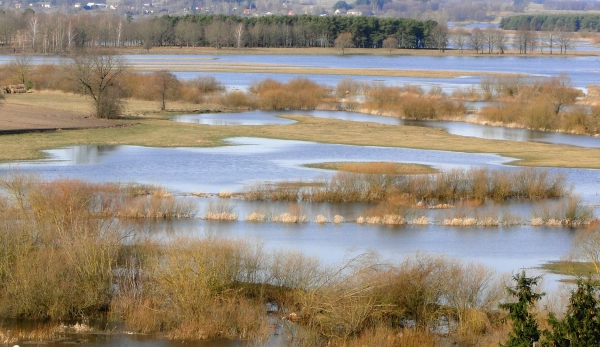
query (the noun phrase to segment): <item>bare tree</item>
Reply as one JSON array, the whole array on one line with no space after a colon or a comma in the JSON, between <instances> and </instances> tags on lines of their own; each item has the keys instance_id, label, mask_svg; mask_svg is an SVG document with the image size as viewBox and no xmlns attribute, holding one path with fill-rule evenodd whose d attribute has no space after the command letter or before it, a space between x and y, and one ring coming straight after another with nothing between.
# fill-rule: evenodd
<instances>
[{"instance_id":1,"label":"bare tree","mask_svg":"<svg viewBox=\"0 0 600 347\"><path fill-rule=\"evenodd\" d=\"M549 48L550 54L553 54L553 49L556 44L556 33L552 31L548 31L543 34L542 39L541 46L545 46L545 47Z\"/></svg>"},{"instance_id":2,"label":"bare tree","mask_svg":"<svg viewBox=\"0 0 600 347\"><path fill-rule=\"evenodd\" d=\"M557 40L560 47L561 54L565 54L567 53L567 49L569 49L573 48L573 35L572 33L565 30L565 28L561 28L557 31L556 36Z\"/></svg>"},{"instance_id":3,"label":"bare tree","mask_svg":"<svg viewBox=\"0 0 600 347\"><path fill-rule=\"evenodd\" d=\"M127 69L126 64L122 56L108 52L106 53L96 53L79 55L73 56L71 64L67 66L67 71L71 79L77 82L83 89L86 93L92 97L95 108L97 118L118 118L121 114L123 103L120 94L118 79Z\"/></svg>"},{"instance_id":4,"label":"bare tree","mask_svg":"<svg viewBox=\"0 0 600 347\"><path fill-rule=\"evenodd\" d=\"M453 41L455 45L459 50L462 53L470 38L470 35L468 31L462 28L459 28L454 31L454 35L452 37Z\"/></svg>"},{"instance_id":5,"label":"bare tree","mask_svg":"<svg viewBox=\"0 0 600 347\"><path fill-rule=\"evenodd\" d=\"M240 22L235 31L235 34L236 46L238 50L242 47L244 34L244 24Z\"/></svg>"},{"instance_id":6,"label":"bare tree","mask_svg":"<svg viewBox=\"0 0 600 347\"><path fill-rule=\"evenodd\" d=\"M9 63L9 68L12 72L13 75L20 83L25 84L30 71L32 67L32 59L30 55L23 53L25 54L16 55Z\"/></svg>"},{"instance_id":7,"label":"bare tree","mask_svg":"<svg viewBox=\"0 0 600 347\"><path fill-rule=\"evenodd\" d=\"M515 35L514 47L519 49L519 53L523 54L527 54L528 50L532 53L537 43L537 36L535 33L528 25L521 26L517 31Z\"/></svg>"},{"instance_id":8,"label":"bare tree","mask_svg":"<svg viewBox=\"0 0 600 347\"><path fill-rule=\"evenodd\" d=\"M561 73L558 77L551 77L549 80L542 84L542 90L550 99L553 105L555 114L558 115L562 108L566 105L572 104L576 101L577 97L581 95L581 91L578 89L572 86L571 78L565 73Z\"/></svg>"},{"instance_id":9,"label":"bare tree","mask_svg":"<svg viewBox=\"0 0 600 347\"><path fill-rule=\"evenodd\" d=\"M432 46L442 52L444 52L447 47L448 43L448 29L446 25L437 24L436 26L431 29L430 35L432 42Z\"/></svg>"},{"instance_id":10,"label":"bare tree","mask_svg":"<svg viewBox=\"0 0 600 347\"><path fill-rule=\"evenodd\" d=\"M153 72L153 80L156 94L159 96L161 103L161 111L166 111L166 99L175 97L181 85L179 81L176 76L172 73L165 70Z\"/></svg>"},{"instance_id":11,"label":"bare tree","mask_svg":"<svg viewBox=\"0 0 600 347\"><path fill-rule=\"evenodd\" d=\"M491 25L490 24L483 32L483 37L485 46L487 46L488 54L492 54L495 46L495 28Z\"/></svg>"},{"instance_id":12,"label":"bare tree","mask_svg":"<svg viewBox=\"0 0 600 347\"><path fill-rule=\"evenodd\" d=\"M469 38L469 44L471 48L475 50L477 54L481 51L483 50L484 40L484 35L481 29L478 28L474 28L471 32L471 34Z\"/></svg>"},{"instance_id":13,"label":"bare tree","mask_svg":"<svg viewBox=\"0 0 600 347\"><path fill-rule=\"evenodd\" d=\"M354 47L353 36L352 34L348 32L343 32L345 33L340 33L334 42L334 46L342 50L342 55L344 55L344 51L346 48L350 48Z\"/></svg>"},{"instance_id":14,"label":"bare tree","mask_svg":"<svg viewBox=\"0 0 600 347\"><path fill-rule=\"evenodd\" d=\"M493 32L494 39L493 39L496 50L501 54L504 54L507 47L508 39L505 33L502 29L498 29L496 28Z\"/></svg>"},{"instance_id":15,"label":"bare tree","mask_svg":"<svg viewBox=\"0 0 600 347\"><path fill-rule=\"evenodd\" d=\"M39 21L38 16L34 14L31 18L29 22L29 34L31 38L32 48L35 53L36 50L36 39L38 34L39 28Z\"/></svg>"},{"instance_id":16,"label":"bare tree","mask_svg":"<svg viewBox=\"0 0 600 347\"><path fill-rule=\"evenodd\" d=\"M384 40L383 41L382 46L384 49L388 49L391 55L392 50L397 49L398 47L398 41L397 39L392 37L389 37Z\"/></svg>"}]
</instances>

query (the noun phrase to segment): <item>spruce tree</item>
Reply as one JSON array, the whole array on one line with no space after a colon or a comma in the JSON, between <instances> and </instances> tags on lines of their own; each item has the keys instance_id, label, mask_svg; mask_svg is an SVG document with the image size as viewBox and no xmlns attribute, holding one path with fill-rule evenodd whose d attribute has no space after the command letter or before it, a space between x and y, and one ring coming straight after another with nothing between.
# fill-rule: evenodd
<instances>
[{"instance_id":1,"label":"spruce tree","mask_svg":"<svg viewBox=\"0 0 600 347\"><path fill-rule=\"evenodd\" d=\"M600 321L598 317L598 299L596 295L599 289L598 284L588 279L584 281L581 278L577 280L577 288L571 294L570 303L565 316L562 320L557 319L554 314L550 313L548 321L553 331L545 333L547 340L544 344L545 346L566 347L577 347L600 346Z\"/></svg>"},{"instance_id":2,"label":"spruce tree","mask_svg":"<svg viewBox=\"0 0 600 347\"><path fill-rule=\"evenodd\" d=\"M513 328L509 335L508 341L502 346L507 347L530 347L539 340L541 334L534 314L530 312L530 308L546 294L542 293L534 293L532 287L536 285L541 277L527 277L524 270L519 274L514 275L513 279L516 283L515 287L508 287L506 288L509 295L518 301L500 304L499 307L509 311L507 318L512 321Z\"/></svg>"}]
</instances>

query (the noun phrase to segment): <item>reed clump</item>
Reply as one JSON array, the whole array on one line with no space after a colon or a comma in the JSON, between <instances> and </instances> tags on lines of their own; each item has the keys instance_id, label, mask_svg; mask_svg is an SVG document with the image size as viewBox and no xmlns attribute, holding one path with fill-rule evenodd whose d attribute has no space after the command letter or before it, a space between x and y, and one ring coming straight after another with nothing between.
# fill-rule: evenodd
<instances>
[{"instance_id":1,"label":"reed clump","mask_svg":"<svg viewBox=\"0 0 600 347\"><path fill-rule=\"evenodd\" d=\"M327 221L327 218L323 215L320 214L316 216L315 222L320 224L327 223L328 219Z\"/></svg>"},{"instance_id":2,"label":"reed clump","mask_svg":"<svg viewBox=\"0 0 600 347\"><path fill-rule=\"evenodd\" d=\"M587 204L578 196L573 196L554 203L549 203L533 212L534 217L531 222L531 225L538 226L544 225L553 226L560 226L575 227L592 223L595 219L593 207L592 207Z\"/></svg>"},{"instance_id":3,"label":"reed clump","mask_svg":"<svg viewBox=\"0 0 600 347\"><path fill-rule=\"evenodd\" d=\"M266 221L266 215L263 213L257 211L253 211L249 216L248 214L245 218L246 221L255 222L262 222Z\"/></svg>"},{"instance_id":4,"label":"reed clump","mask_svg":"<svg viewBox=\"0 0 600 347\"><path fill-rule=\"evenodd\" d=\"M238 220L238 214L234 213L235 206L225 201L219 201L215 202L211 200L207 205L205 212L202 218L207 220L224 221L234 221Z\"/></svg>"},{"instance_id":5,"label":"reed clump","mask_svg":"<svg viewBox=\"0 0 600 347\"><path fill-rule=\"evenodd\" d=\"M306 215L286 212L280 215L275 215L271 217L271 221L273 222L288 223L303 223L307 222L308 219L307 219Z\"/></svg>"},{"instance_id":6,"label":"reed clump","mask_svg":"<svg viewBox=\"0 0 600 347\"><path fill-rule=\"evenodd\" d=\"M319 180L312 184L296 185L293 189L285 188L285 184L274 185L268 184L256 184L245 189L245 198L251 200L275 200L323 202L388 202L384 206L403 205L394 201L402 201L413 205L416 200L422 205L437 206L444 208L453 201L490 199L498 201L513 199L528 199L532 200L558 198L568 195L569 191L566 185L564 175L550 173L548 170L528 168L513 170L492 170L485 168L479 169L455 169L439 173L423 175L369 174L362 174L347 172L337 172L329 181Z\"/></svg>"}]
</instances>

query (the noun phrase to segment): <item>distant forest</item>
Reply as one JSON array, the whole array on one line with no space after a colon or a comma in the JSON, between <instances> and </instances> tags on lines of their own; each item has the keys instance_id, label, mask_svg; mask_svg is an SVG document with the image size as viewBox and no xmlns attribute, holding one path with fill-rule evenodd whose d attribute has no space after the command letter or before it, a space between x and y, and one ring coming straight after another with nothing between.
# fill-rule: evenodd
<instances>
[{"instance_id":1,"label":"distant forest","mask_svg":"<svg viewBox=\"0 0 600 347\"><path fill-rule=\"evenodd\" d=\"M596 32L600 31L600 14L554 14L550 15L518 15L503 18L500 23L500 28L507 30L518 30L527 27L533 30L540 31L558 31L558 30L574 32L581 31L587 31Z\"/></svg>"},{"instance_id":2,"label":"distant forest","mask_svg":"<svg viewBox=\"0 0 600 347\"><path fill-rule=\"evenodd\" d=\"M312 15L247 17L216 15L187 15L185 16L164 16L153 20L158 21L169 21L170 29L174 34L182 31L181 27L189 28L186 32L194 35L178 40L175 34L166 39L158 41L154 38L156 44L175 45L179 44L203 46L237 46L237 39L243 40L242 46L255 47L332 47L336 38L343 33L351 33L354 47L373 48L381 47L384 40L390 37L396 38L400 48L426 48L432 30L438 23L431 20L422 21L405 18L383 18L360 16L316 16Z\"/></svg>"},{"instance_id":3,"label":"distant forest","mask_svg":"<svg viewBox=\"0 0 600 347\"><path fill-rule=\"evenodd\" d=\"M141 17L136 20L113 13L97 13L81 12L72 16L59 13L36 13L29 9L21 13L14 11L0 12L0 47L9 47L13 50L57 54L87 47L109 47L142 46L148 49L159 46L199 46L220 48L267 47L339 47L378 48L385 47L404 48L445 48L447 44L447 30L432 20L423 21L405 18L382 18L362 16L317 16L313 15L245 17L230 15L191 14L180 16ZM346 39L340 44L340 38Z\"/></svg>"}]
</instances>

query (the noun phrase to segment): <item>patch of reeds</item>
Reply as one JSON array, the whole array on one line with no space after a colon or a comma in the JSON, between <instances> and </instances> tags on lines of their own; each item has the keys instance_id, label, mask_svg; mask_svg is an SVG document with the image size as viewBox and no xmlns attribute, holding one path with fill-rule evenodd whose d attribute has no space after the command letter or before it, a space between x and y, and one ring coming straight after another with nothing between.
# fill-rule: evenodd
<instances>
[{"instance_id":1,"label":"patch of reeds","mask_svg":"<svg viewBox=\"0 0 600 347\"><path fill-rule=\"evenodd\" d=\"M187 201L176 199L172 197L164 198L157 198L153 196L131 198L121 204L115 214L116 217L123 218L141 218L164 219L169 219L192 218L196 216L197 212L197 205L192 201Z\"/></svg>"},{"instance_id":2,"label":"patch of reeds","mask_svg":"<svg viewBox=\"0 0 600 347\"><path fill-rule=\"evenodd\" d=\"M296 202L299 198L299 194L303 185L301 182L281 182L277 183L265 182L263 183L258 183L244 187L242 194L246 200L259 200L282 201Z\"/></svg>"},{"instance_id":3,"label":"patch of reeds","mask_svg":"<svg viewBox=\"0 0 600 347\"><path fill-rule=\"evenodd\" d=\"M573 196L545 206L538 209L533 212L533 218L530 225L537 226L545 225L552 226L560 226L575 227L589 224L595 220L594 212L592 207L582 201L581 197Z\"/></svg>"},{"instance_id":4,"label":"patch of reeds","mask_svg":"<svg viewBox=\"0 0 600 347\"><path fill-rule=\"evenodd\" d=\"M307 218L306 215L284 212L286 213L284 213L280 215L275 215L271 217L271 221L273 222L288 223L302 223L307 222Z\"/></svg>"},{"instance_id":5,"label":"patch of reeds","mask_svg":"<svg viewBox=\"0 0 600 347\"><path fill-rule=\"evenodd\" d=\"M215 202L211 200L207 205L207 206L203 215L202 218L207 220L224 221L236 221L238 218L238 214L234 213L235 206L228 202L220 201Z\"/></svg>"},{"instance_id":6,"label":"patch of reeds","mask_svg":"<svg viewBox=\"0 0 600 347\"><path fill-rule=\"evenodd\" d=\"M324 215L320 214L316 216L315 222L320 224L327 223L328 220L327 219Z\"/></svg>"},{"instance_id":7,"label":"patch of reeds","mask_svg":"<svg viewBox=\"0 0 600 347\"><path fill-rule=\"evenodd\" d=\"M255 211L251 213L252 214L246 216L245 219L246 221L255 222L264 222L266 219L266 215L263 213L256 211Z\"/></svg>"},{"instance_id":8,"label":"patch of reeds","mask_svg":"<svg viewBox=\"0 0 600 347\"><path fill-rule=\"evenodd\" d=\"M481 169L455 169L440 173L424 175L366 174L343 172L335 173L329 181L318 181L311 185L286 185L282 183L276 185L261 183L245 188L245 198L252 200L285 200L292 201L301 200L315 202L387 202L381 206L387 208L402 205L414 205L414 201L418 201L422 206L428 205L446 208L450 202L462 200L475 200L482 201L486 199L498 200L519 199L529 199L533 200L563 197L568 194L564 175L550 173L548 170L528 168L516 170L492 170L484 168Z\"/></svg>"},{"instance_id":9,"label":"patch of reeds","mask_svg":"<svg viewBox=\"0 0 600 347\"><path fill-rule=\"evenodd\" d=\"M219 192L218 195L219 198L223 198L228 199L226 198L231 198L232 194L233 193L229 190L223 190Z\"/></svg>"},{"instance_id":10,"label":"patch of reeds","mask_svg":"<svg viewBox=\"0 0 600 347\"><path fill-rule=\"evenodd\" d=\"M335 215L333 219L333 223L335 224L339 224L344 222L344 217L340 215Z\"/></svg>"}]
</instances>

